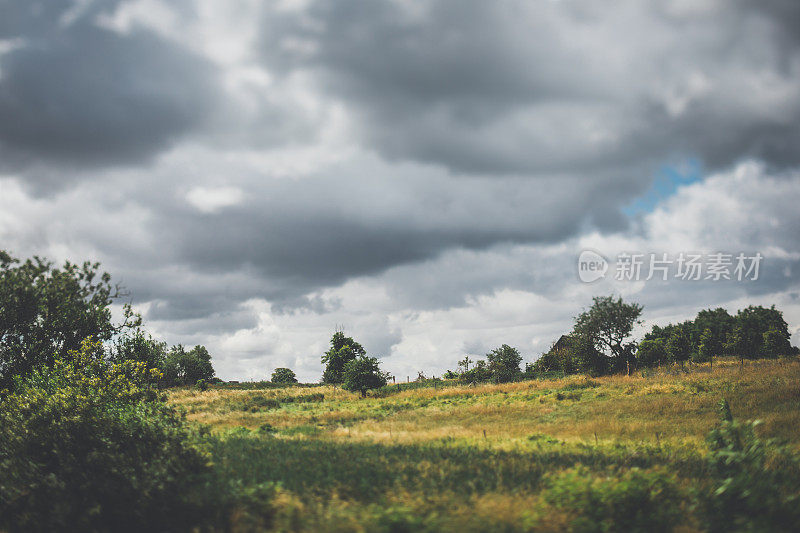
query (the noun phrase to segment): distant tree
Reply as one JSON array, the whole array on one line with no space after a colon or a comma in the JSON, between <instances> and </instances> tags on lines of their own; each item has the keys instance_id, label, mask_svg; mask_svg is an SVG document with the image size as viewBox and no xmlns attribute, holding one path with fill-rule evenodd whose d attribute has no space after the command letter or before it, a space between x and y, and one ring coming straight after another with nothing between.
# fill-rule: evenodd
<instances>
[{"instance_id":1,"label":"distant tree","mask_svg":"<svg viewBox=\"0 0 800 533\"><path fill-rule=\"evenodd\" d=\"M632 345L625 340L630 337L633 327L641 322L640 318L643 308L640 304L627 304L620 298L610 296L593 298L593 304L590 309L577 316L573 335L580 337L586 342L591 343L598 351L606 354L612 361L614 368L625 368L627 374L630 374L633 352Z\"/></svg>"},{"instance_id":2,"label":"distant tree","mask_svg":"<svg viewBox=\"0 0 800 533\"><path fill-rule=\"evenodd\" d=\"M469 358L468 354L464 359L458 362L459 369L461 373L463 373L469 371L469 365L474 362Z\"/></svg>"},{"instance_id":3,"label":"distant tree","mask_svg":"<svg viewBox=\"0 0 800 533\"><path fill-rule=\"evenodd\" d=\"M646 339L641 341L637 349L636 354L637 363L641 366L646 367L654 367L667 361L667 354L663 340L659 338L660 339Z\"/></svg>"},{"instance_id":4,"label":"distant tree","mask_svg":"<svg viewBox=\"0 0 800 533\"><path fill-rule=\"evenodd\" d=\"M379 364L377 358L361 355L356 358L351 360L346 363L343 371L343 388L353 392L360 392L362 397L365 397L368 390L379 388L387 384L388 375L380 370Z\"/></svg>"},{"instance_id":5,"label":"distant tree","mask_svg":"<svg viewBox=\"0 0 800 533\"><path fill-rule=\"evenodd\" d=\"M141 318L133 312L129 304L123 307L123 321L116 324L112 321L111 303L123 295L118 285L112 285L110 274L99 272L99 263L87 262L79 265L68 262L61 268L54 267L52 263L38 257L21 262L0 249L0 389L11 387L13 378L27 376L33 369L52 366L55 357L69 358L72 351L80 349L82 341L91 336L100 341L108 341L116 334L128 328L136 328L141 322Z\"/></svg>"},{"instance_id":6,"label":"distant tree","mask_svg":"<svg viewBox=\"0 0 800 533\"><path fill-rule=\"evenodd\" d=\"M499 383L512 381L520 376L521 372L520 367L522 356L518 350L504 343L502 346L493 350L486 355L489 364L489 368L492 373L494 381Z\"/></svg>"},{"instance_id":7,"label":"distant tree","mask_svg":"<svg viewBox=\"0 0 800 533\"><path fill-rule=\"evenodd\" d=\"M323 383L338 384L343 383L344 379L343 371L348 362L366 354L364 348L351 337L346 337L342 331L336 331L331 340L331 347L322 357L322 363L326 366L323 375Z\"/></svg>"},{"instance_id":8,"label":"distant tree","mask_svg":"<svg viewBox=\"0 0 800 533\"><path fill-rule=\"evenodd\" d=\"M272 374L271 379L272 383L280 384L284 384L297 383L297 379L295 373L291 369L287 368L276 368Z\"/></svg>"},{"instance_id":9,"label":"distant tree","mask_svg":"<svg viewBox=\"0 0 800 533\"><path fill-rule=\"evenodd\" d=\"M457 373L451 370L447 370L443 375L443 379L449 380L456 379L459 377L459 373Z\"/></svg>"},{"instance_id":10,"label":"distant tree","mask_svg":"<svg viewBox=\"0 0 800 533\"><path fill-rule=\"evenodd\" d=\"M185 367L185 378L187 384L193 384L202 379L208 381L214 378L215 374L211 361L211 356L207 349L201 345L197 345L187 353L187 361Z\"/></svg>"},{"instance_id":11,"label":"distant tree","mask_svg":"<svg viewBox=\"0 0 800 533\"><path fill-rule=\"evenodd\" d=\"M165 382L169 385L193 385L202 379L207 382L213 380L215 374L208 350L203 346L198 345L188 351L180 344L171 348L166 357L163 373Z\"/></svg>"},{"instance_id":12,"label":"distant tree","mask_svg":"<svg viewBox=\"0 0 800 533\"><path fill-rule=\"evenodd\" d=\"M778 340L781 336L788 342L790 335L788 331L788 326L783 317L782 313L773 306L769 308L761 306L750 306L738 312L735 319L736 328L740 328L738 332L738 355L742 358L773 357L778 354L768 352L764 347L765 334L771 330L775 330L777 334L771 334L771 342L777 342L771 348L780 350L782 343Z\"/></svg>"},{"instance_id":13,"label":"distant tree","mask_svg":"<svg viewBox=\"0 0 800 533\"><path fill-rule=\"evenodd\" d=\"M666 345L666 350L669 362L677 362L681 363L686 361L690 358L692 350L692 346L690 337L686 327L675 327L672 331Z\"/></svg>"},{"instance_id":14,"label":"distant tree","mask_svg":"<svg viewBox=\"0 0 800 533\"><path fill-rule=\"evenodd\" d=\"M716 340L710 328L706 328L700 335L697 349L692 352L692 360L699 363L704 362L711 362L713 368L713 358Z\"/></svg>"}]
</instances>

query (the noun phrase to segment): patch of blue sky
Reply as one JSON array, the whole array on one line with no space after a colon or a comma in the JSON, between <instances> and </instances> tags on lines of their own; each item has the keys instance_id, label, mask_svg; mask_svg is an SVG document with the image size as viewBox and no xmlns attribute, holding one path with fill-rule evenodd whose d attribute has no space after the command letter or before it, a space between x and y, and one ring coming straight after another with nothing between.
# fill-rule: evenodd
<instances>
[{"instance_id":1,"label":"patch of blue sky","mask_svg":"<svg viewBox=\"0 0 800 533\"><path fill-rule=\"evenodd\" d=\"M629 217L651 212L662 202L676 193L682 187L700 181L702 177L702 166L700 161L696 159L688 159L678 164L670 164L662 166L658 171L650 188L641 196L628 205L622 208L622 212Z\"/></svg>"}]
</instances>

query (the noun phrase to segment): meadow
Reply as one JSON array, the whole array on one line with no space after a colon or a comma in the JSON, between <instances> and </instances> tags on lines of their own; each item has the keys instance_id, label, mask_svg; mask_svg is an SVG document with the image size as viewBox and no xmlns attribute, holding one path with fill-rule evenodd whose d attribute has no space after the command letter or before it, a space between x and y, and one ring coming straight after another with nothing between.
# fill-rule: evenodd
<instances>
[{"instance_id":1,"label":"meadow","mask_svg":"<svg viewBox=\"0 0 800 533\"><path fill-rule=\"evenodd\" d=\"M246 497L231 523L232 530L361 531L612 531L797 530L800 489L800 361L785 360L718 360L713 364L652 368L631 376L573 376L508 383L467 385L451 382L386 386L366 398L326 385L271 387L216 385L203 391L192 388L171 389L168 402L184 411L189 421L208 430L212 461L220 478L245 488ZM721 422L720 406L725 399L735 422ZM754 435L746 420L759 420Z\"/></svg>"}]
</instances>

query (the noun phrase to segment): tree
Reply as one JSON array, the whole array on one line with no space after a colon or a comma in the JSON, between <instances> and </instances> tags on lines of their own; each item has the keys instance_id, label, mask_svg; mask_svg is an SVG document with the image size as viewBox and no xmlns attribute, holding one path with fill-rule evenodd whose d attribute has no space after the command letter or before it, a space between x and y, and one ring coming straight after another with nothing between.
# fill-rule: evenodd
<instances>
[{"instance_id":1,"label":"tree","mask_svg":"<svg viewBox=\"0 0 800 533\"><path fill-rule=\"evenodd\" d=\"M206 381L213 380L215 373L210 358L208 350L203 346L198 345L187 352L181 344L172 347L166 357L163 373L165 382L169 385L193 385L201 379Z\"/></svg>"},{"instance_id":2,"label":"tree","mask_svg":"<svg viewBox=\"0 0 800 533\"><path fill-rule=\"evenodd\" d=\"M325 368L323 375L323 383L338 384L343 382L344 378L343 374L345 366L348 362L366 354L364 348L350 337L346 337L342 331L336 331L331 340L331 347L321 358Z\"/></svg>"},{"instance_id":3,"label":"tree","mask_svg":"<svg viewBox=\"0 0 800 533\"><path fill-rule=\"evenodd\" d=\"M276 368L272 374L271 379L272 383L280 384L284 384L297 383L298 381L295 374L291 369L287 368Z\"/></svg>"},{"instance_id":4,"label":"tree","mask_svg":"<svg viewBox=\"0 0 800 533\"><path fill-rule=\"evenodd\" d=\"M714 335L710 329L706 327L700 335L697 349L692 354L692 358L694 362L711 362L713 368L713 359L715 340Z\"/></svg>"},{"instance_id":5,"label":"tree","mask_svg":"<svg viewBox=\"0 0 800 533\"><path fill-rule=\"evenodd\" d=\"M728 313L724 308L701 310L694 321L694 330L700 335L707 329L710 331L711 335L707 342L707 347L712 357L723 353L724 347L728 337L733 330L735 322L735 318Z\"/></svg>"},{"instance_id":6,"label":"tree","mask_svg":"<svg viewBox=\"0 0 800 533\"><path fill-rule=\"evenodd\" d=\"M120 286L112 285L110 274L99 272L99 263L86 262L81 265L66 262L62 268L55 268L51 262L37 257L21 262L0 249L0 389L10 387L14 376L24 377L34 369L52 365L55 357L66 358L74 351L79 349L83 340L91 336L100 341L107 341L124 329L138 327L142 320L128 304L123 307L123 322L113 324L110 307L113 301L122 296Z\"/></svg>"},{"instance_id":7,"label":"tree","mask_svg":"<svg viewBox=\"0 0 800 533\"><path fill-rule=\"evenodd\" d=\"M777 338L784 337L788 343L790 337L787 324L783 318L783 314L772 305L769 309L762 306L750 306L737 312L736 320L736 327L740 328L737 347L740 358L756 358L762 356L774 356L778 354L767 353L764 346L765 334L769 331L774 329L777 333L772 340L781 344ZM780 348L780 346L774 346L771 348Z\"/></svg>"},{"instance_id":8,"label":"tree","mask_svg":"<svg viewBox=\"0 0 800 533\"><path fill-rule=\"evenodd\" d=\"M743 365L744 359L753 357L752 353L757 353L763 341L756 329L745 323L737 323L729 337L725 345L726 351L740 358Z\"/></svg>"},{"instance_id":9,"label":"tree","mask_svg":"<svg viewBox=\"0 0 800 533\"><path fill-rule=\"evenodd\" d=\"M208 381L213 379L215 375L210 354L206 348L201 345L197 345L187 353L186 361L184 367L184 377L186 384L194 384L200 380Z\"/></svg>"},{"instance_id":10,"label":"tree","mask_svg":"<svg viewBox=\"0 0 800 533\"><path fill-rule=\"evenodd\" d=\"M343 388L353 392L360 392L362 397L366 397L367 390L375 389L387 385L388 374L380 371L379 364L377 358L371 357L364 355L360 355L356 358L351 360L346 363L343 371Z\"/></svg>"},{"instance_id":11,"label":"tree","mask_svg":"<svg viewBox=\"0 0 800 533\"><path fill-rule=\"evenodd\" d=\"M674 328L666 344L666 350L669 361L673 362L684 362L688 360L691 354L692 348L691 341L686 327L680 326Z\"/></svg>"},{"instance_id":12,"label":"tree","mask_svg":"<svg viewBox=\"0 0 800 533\"><path fill-rule=\"evenodd\" d=\"M642 366L647 367L654 367L667 361L667 353L662 339L646 339L641 341L636 352L637 363Z\"/></svg>"},{"instance_id":13,"label":"tree","mask_svg":"<svg viewBox=\"0 0 800 533\"><path fill-rule=\"evenodd\" d=\"M495 381L500 383L511 381L519 377L521 373L520 366L522 359L520 352L516 349L504 343L502 346L488 353L486 356L489 363L489 367Z\"/></svg>"},{"instance_id":14,"label":"tree","mask_svg":"<svg viewBox=\"0 0 800 533\"><path fill-rule=\"evenodd\" d=\"M136 328L131 334L120 335L110 349L109 358L111 362L118 363L122 363L126 361L141 362L149 369L156 369L162 374L165 367L168 349L165 342L157 341L140 329ZM160 381L160 378L156 377L155 379Z\"/></svg>"},{"instance_id":15,"label":"tree","mask_svg":"<svg viewBox=\"0 0 800 533\"><path fill-rule=\"evenodd\" d=\"M630 335L634 325L641 323L640 318L643 308L640 304L626 304L621 297L616 299L612 296L594 297L592 307L577 316L573 334L592 344L598 351L603 352L610 358L614 368L625 368L628 375L630 374L631 361L633 354L633 350L625 341Z\"/></svg>"}]
</instances>

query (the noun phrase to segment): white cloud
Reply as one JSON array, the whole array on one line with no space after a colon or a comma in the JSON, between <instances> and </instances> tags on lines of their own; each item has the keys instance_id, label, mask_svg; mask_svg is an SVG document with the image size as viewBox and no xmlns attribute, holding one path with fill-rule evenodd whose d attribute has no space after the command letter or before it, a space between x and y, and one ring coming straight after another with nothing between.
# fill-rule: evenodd
<instances>
[{"instance_id":1,"label":"white cloud","mask_svg":"<svg viewBox=\"0 0 800 533\"><path fill-rule=\"evenodd\" d=\"M241 204L244 199L244 194L242 190L234 187L195 187L186 194L186 199L189 203L200 211L207 214L216 213L225 208L235 206Z\"/></svg>"}]
</instances>

